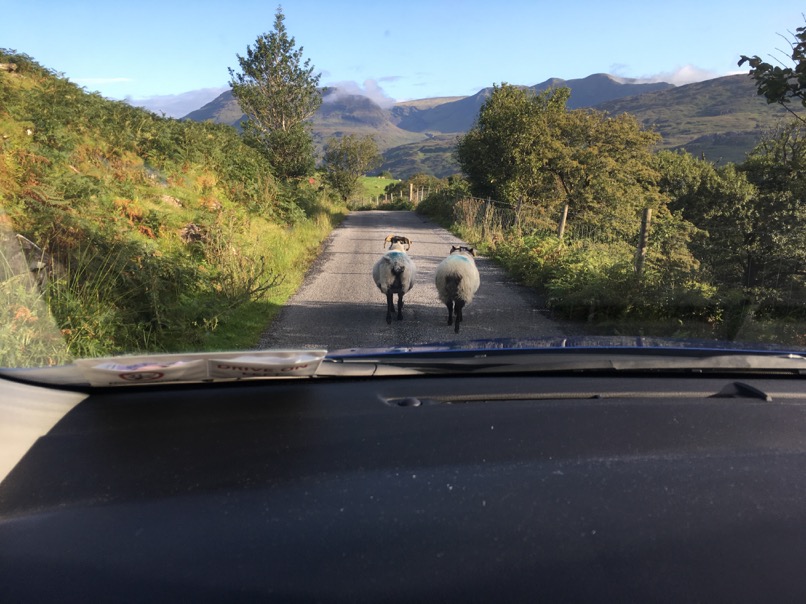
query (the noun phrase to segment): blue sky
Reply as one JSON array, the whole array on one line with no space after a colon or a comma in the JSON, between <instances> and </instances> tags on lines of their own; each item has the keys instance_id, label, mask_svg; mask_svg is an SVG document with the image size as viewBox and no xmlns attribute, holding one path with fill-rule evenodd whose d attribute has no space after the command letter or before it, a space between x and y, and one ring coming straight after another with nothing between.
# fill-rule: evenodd
<instances>
[{"instance_id":1,"label":"blue sky","mask_svg":"<svg viewBox=\"0 0 806 604\"><path fill-rule=\"evenodd\" d=\"M272 30L275 10L281 3L289 32L322 77L320 83L360 91L382 102L445 96L465 96L498 82L533 85L552 77L571 79L598 73L681 84L736 73L740 54L756 54L768 58L787 45L783 37L804 23L804 3L785 0L764 3L757 0L648 2L625 1L413 0L394 2L354 0L216 1L30 0L4 3L0 25L0 47L23 52L89 90L179 117L203 105L228 87L228 67L238 68L237 59L258 36Z\"/></svg>"}]
</instances>

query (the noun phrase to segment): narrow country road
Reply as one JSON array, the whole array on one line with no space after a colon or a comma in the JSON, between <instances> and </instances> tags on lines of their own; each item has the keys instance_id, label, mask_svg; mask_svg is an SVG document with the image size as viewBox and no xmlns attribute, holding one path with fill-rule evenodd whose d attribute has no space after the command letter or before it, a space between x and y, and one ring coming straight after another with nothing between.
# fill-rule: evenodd
<instances>
[{"instance_id":1,"label":"narrow country road","mask_svg":"<svg viewBox=\"0 0 806 604\"><path fill-rule=\"evenodd\" d=\"M477 257L477 263L481 278L481 286L472 303L466 307L460 333L455 335L452 327L447 325L447 308L439 301L434 283L436 265L450 252L451 245L463 243L446 230L412 212L394 211L351 212L331 235L298 292L293 296L261 338L259 348L323 348L331 350L359 347L401 347L419 344L513 337L563 336L562 330L557 324L544 316L544 309L531 291L514 283L503 271L486 258ZM413 241L409 253L418 270L414 287L404 298L403 320L386 324L386 300L371 278L372 267L384 251L384 240L388 234L404 235Z\"/></svg>"}]
</instances>

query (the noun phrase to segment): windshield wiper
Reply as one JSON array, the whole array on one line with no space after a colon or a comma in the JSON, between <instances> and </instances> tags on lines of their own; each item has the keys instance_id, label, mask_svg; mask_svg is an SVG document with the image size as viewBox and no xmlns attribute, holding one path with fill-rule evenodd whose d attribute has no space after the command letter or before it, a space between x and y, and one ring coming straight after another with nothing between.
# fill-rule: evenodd
<instances>
[{"instance_id":1,"label":"windshield wiper","mask_svg":"<svg viewBox=\"0 0 806 604\"><path fill-rule=\"evenodd\" d=\"M316 376L361 376L470 373L475 374L569 372L679 372L702 373L779 373L806 375L806 357L794 354L742 353L675 351L637 351L632 350L574 351L540 351L498 351L486 353L414 353L363 355L333 355L327 357L316 372Z\"/></svg>"},{"instance_id":2,"label":"windshield wiper","mask_svg":"<svg viewBox=\"0 0 806 604\"><path fill-rule=\"evenodd\" d=\"M806 356L798 354L687 349L586 348L580 349L460 350L417 351L409 349L375 352L350 351L325 354L324 350L272 351L151 355L145 359L149 362L174 363L170 367L132 366L135 357L78 360L83 368L76 365L36 368L0 369L0 376L25 382L66 386L94 386L121 385L115 373L121 374L127 384L231 381L240 379L403 376L410 375L585 373L727 373L737 375L806 375ZM206 374L201 377L188 375L174 376L166 375L169 368L200 371L199 362L203 363ZM86 366L112 372L113 376L88 376ZM210 363L217 371L230 372L219 376L211 376Z\"/></svg>"}]
</instances>

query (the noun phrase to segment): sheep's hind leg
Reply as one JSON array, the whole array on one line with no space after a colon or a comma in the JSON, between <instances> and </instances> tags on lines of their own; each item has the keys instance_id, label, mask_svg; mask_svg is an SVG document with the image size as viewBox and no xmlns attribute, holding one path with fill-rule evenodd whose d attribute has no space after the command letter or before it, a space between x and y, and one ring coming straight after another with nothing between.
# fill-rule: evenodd
<instances>
[{"instance_id":1,"label":"sheep's hind leg","mask_svg":"<svg viewBox=\"0 0 806 604\"><path fill-rule=\"evenodd\" d=\"M453 301L450 301L446 303L446 304L448 311L448 317L447 324L452 326L453 322Z\"/></svg>"},{"instance_id":2,"label":"sheep's hind leg","mask_svg":"<svg viewBox=\"0 0 806 604\"><path fill-rule=\"evenodd\" d=\"M391 291L387 291L386 296L387 294L387 311L386 320L387 324L391 324L392 318L392 314L394 311L394 307L393 294Z\"/></svg>"},{"instance_id":3,"label":"sheep's hind leg","mask_svg":"<svg viewBox=\"0 0 806 604\"><path fill-rule=\"evenodd\" d=\"M402 313L403 305L403 293L399 293L398 296L397 313L397 317L398 321L403 319Z\"/></svg>"},{"instance_id":4,"label":"sheep's hind leg","mask_svg":"<svg viewBox=\"0 0 806 604\"><path fill-rule=\"evenodd\" d=\"M462 310L465 304L464 301L459 300L455 302L455 308L456 318L454 331L457 333L459 332L460 324L463 319Z\"/></svg>"}]
</instances>

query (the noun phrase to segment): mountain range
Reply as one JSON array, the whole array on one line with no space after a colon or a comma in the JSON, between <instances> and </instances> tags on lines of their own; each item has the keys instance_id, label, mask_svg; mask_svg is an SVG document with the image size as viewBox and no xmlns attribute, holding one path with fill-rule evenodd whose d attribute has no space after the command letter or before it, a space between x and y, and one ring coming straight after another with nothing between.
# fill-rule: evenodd
<instances>
[{"instance_id":1,"label":"mountain range","mask_svg":"<svg viewBox=\"0 0 806 604\"><path fill-rule=\"evenodd\" d=\"M593 108L615 114L632 113L644 127L658 131L663 137L661 148L683 149L716 162L741 162L766 131L789 113L779 106L767 104L757 93L753 80L746 75L728 76L681 86L663 82L650 83L603 74L595 74L585 78L568 80L553 78L527 88L537 92L563 86L571 89L568 109ZM322 105L311 121L314 139L320 149L329 137L349 134L373 136L384 156L384 162L378 171L387 171L401 179L421 172L444 178L459 171L453 152L457 137L471 128L481 107L494 89L486 88L471 96L433 98L401 102L385 107L366 97L328 88L324 93ZM183 118L200 121L210 120L237 126L244 117L231 90Z\"/></svg>"}]
</instances>

